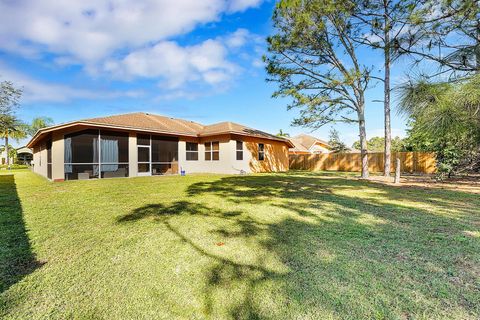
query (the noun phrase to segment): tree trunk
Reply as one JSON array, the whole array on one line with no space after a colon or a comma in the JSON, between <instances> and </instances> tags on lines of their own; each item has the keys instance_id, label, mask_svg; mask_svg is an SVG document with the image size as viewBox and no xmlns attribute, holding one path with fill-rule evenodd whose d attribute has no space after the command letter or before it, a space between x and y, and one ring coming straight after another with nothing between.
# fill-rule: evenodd
<instances>
[{"instance_id":1,"label":"tree trunk","mask_svg":"<svg viewBox=\"0 0 480 320\"><path fill-rule=\"evenodd\" d=\"M400 182L400 178L401 166L400 159L398 158L396 158L395 173L394 183L397 184L401 183Z\"/></svg>"},{"instance_id":2,"label":"tree trunk","mask_svg":"<svg viewBox=\"0 0 480 320\"><path fill-rule=\"evenodd\" d=\"M385 70L384 81L384 125L385 129L384 168L384 176L386 177L390 176L391 166L391 139L390 98L390 23L388 15L388 4L386 0L384 0L384 5L385 11L384 17L385 21L384 30L385 43L384 50L384 66Z\"/></svg>"},{"instance_id":3,"label":"tree trunk","mask_svg":"<svg viewBox=\"0 0 480 320\"><path fill-rule=\"evenodd\" d=\"M362 164L361 171L361 178L366 179L369 177L368 159L367 144L366 132L365 123L365 117L364 112L362 107L362 111L358 111L359 127L359 133L361 152L361 160Z\"/></svg>"},{"instance_id":4,"label":"tree trunk","mask_svg":"<svg viewBox=\"0 0 480 320\"><path fill-rule=\"evenodd\" d=\"M6 161L7 169L10 169L10 165L9 150L9 146L8 131L5 136L5 147L6 157Z\"/></svg>"},{"instance_id":5,"label":"tree trunk","mask_svg":"<svg viewBox=\"0 0 480 320\"><path fill-rule=\"evenodd\" d=\"M476 67L476 72L477 74L480 73L480 20L477 24L477 35L476 33L477 39L475 40L477 40L475 48Z\"/></svg>"}]
</instances>

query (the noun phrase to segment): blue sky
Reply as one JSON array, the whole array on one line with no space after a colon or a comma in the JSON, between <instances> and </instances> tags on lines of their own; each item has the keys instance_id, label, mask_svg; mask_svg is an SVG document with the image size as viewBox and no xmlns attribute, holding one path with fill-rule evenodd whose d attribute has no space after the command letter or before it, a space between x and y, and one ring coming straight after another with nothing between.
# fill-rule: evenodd
<instances>
[{"instance_id":1,"label":"blue sky","mask_svg":"<svg viewBox=\"0 0 480 320\"><path fill-rule=\"evenodd\" d=\"M297 111L286 111L287 100L270 98L276 85L265 81L266 75L260 58L265 52L265 38L273 32L270 20L274 1L249 0L103 1L6 1L0 3L0 80L9 80L24 88L24 96L18 114L26 122L37 116L49 116L57 123L105 115L141 111L188 119L208 124L220 121L233 121L276 134L280 129L293 135L310 131L304 128L289 126ZM383 89L380 84L367 92L367 137L383 135L383 104L372 101L382 99ZM343 140L350 145L357 139L358 131L356 124L334 124ZM364 63L381 67L382 59L378 54L366 51L359 55ZM405 121L393 112L392 135L404 135ZM405 68L399 64L394 67L393 84L400 82ZM330 125L312 133L320 138L327 139Z\"/></svg>"}]
</instances>

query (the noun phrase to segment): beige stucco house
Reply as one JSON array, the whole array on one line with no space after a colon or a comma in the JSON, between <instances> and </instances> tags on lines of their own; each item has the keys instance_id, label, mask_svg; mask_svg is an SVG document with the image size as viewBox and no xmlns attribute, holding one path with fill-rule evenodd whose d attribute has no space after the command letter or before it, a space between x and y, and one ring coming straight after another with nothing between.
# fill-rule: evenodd
<instances>
[{"instance_id":1,"label":"beige stucco house","mask_svg":"<svg viewBox=\"0 0 480 320\"><path fill-rule=\"evenodd\" d=\"M100 178L144 176L181 173L225 173L229 174L259 172L288 171L288 151L293 145L289 140L238 124L230 122L225 122L209 125L204 125L196 122L172 118L146 113L131 113L76 121L49 127L39 130L27 145L34 150L34 171L54 181Z\"/></svg>"},{"instance_id":2,"label":"beige stucco house","mask_svg":"<svg viewBox=\"0 0 480 320\"><path fill-rule=\"evenodd\" d=\"M331 146L326 142L322 140L312 136L304 134L300 134L300 135L290 138L291 141L294 145L294 147L290 148L289 153L292 154L314 154L331 153Z\"/></svg>"}]
</instances>

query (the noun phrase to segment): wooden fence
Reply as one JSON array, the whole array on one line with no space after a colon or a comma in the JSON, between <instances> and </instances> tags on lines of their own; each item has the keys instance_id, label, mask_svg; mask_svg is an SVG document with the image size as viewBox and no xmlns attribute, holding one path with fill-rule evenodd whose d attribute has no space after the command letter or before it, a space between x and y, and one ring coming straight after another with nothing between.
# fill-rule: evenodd
<instances>
[{"instance_id":1,"label":"wooden fence","mask_svg":"<svg viewBox=\"0 0 480 320\"><path fill-rule=\"evenodd\" d=\"M333 153L329 154L301 154L297 155L293 154L289 154L289 169L300 170L319 171L323 170L332 171L348 171L357 172L361 171L361 157L360 153ZM402 173L411 173L430 174L436 172L435 157L435 153L417 152L393 152L391 158L391 171L394 172L395 168L395 159L400 157L401 169ZM369 153L368 155L370 172L383 172L384 153L379 153Z\"/></svg>"}]
</instances>

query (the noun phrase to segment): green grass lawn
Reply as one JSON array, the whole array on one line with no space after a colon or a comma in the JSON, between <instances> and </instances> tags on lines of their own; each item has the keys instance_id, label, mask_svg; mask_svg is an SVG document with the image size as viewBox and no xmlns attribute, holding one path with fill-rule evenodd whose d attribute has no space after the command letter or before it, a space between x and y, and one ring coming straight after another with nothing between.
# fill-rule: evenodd
<instances>
[{"instance_id":1,"label":"green grass lawn","mask_svg":"<svg viewBox=\"0 0 480 320\"><path fill-rule=\"evenodd\" d=\"M0 176L0 318L9 319L261 319L478 319L480 314L480 196L464 192L412 187L395 187L357 180L340 174L304 173L272 174L241 176L202 175L113 179L51 183L25 169L8 176L3 170Z\"/></svg>"}]
</instances>

